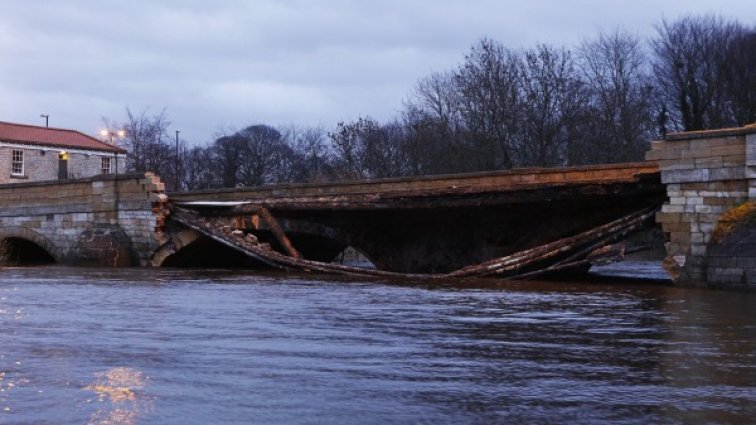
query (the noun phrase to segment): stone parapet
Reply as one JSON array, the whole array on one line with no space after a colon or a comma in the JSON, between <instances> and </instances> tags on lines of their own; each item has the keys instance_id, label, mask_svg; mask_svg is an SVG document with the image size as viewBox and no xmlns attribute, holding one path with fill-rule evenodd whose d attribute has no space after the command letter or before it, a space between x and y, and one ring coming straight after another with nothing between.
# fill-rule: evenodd
<instances>
[{"instance_id":1,"label":"stone parapet","mask_svg":"<svg viewBox=\"0 0 756 425\"><path fill-rule=\"evenodd\" d=\"M241 199L248 199L296 197L310 197L332 195L406 193L427 193L478 192L526 190L559 186L589 184L635 183L640 175L658 173L657 163L646 162L554 168L531 168L449 175L418 176L341 182L298 184L285 184L245 188L214 189L184 193L168 193L173 202L210 201L237 201Z\"/></svg>"}]
</instances>

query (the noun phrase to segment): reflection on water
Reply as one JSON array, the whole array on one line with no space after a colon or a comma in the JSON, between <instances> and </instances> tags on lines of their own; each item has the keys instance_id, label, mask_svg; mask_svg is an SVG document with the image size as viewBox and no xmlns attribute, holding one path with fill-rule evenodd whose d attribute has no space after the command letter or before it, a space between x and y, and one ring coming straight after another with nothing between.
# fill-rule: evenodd
<instances>
[{"instance_id":1,"label":"reflection on water","mask_svg":"<svg viewBox=\"0 0 756 425\"><path fill-rule=\"evenodd\" d=\"M0 270L0 423L40 423L45 424L370 423L746 423L756 416L756 295L614 283L564 283L475 281L434 285L255 275L228 271L101 270L54 268Z\"/></svg>"},{"instance_id":2,"label":"reflection on water","mask_svg":"<svg viewBox=\"0 0 756 425\"><path fill-rule=\"evenodd\" d=\"M139 399L136 391L142 390L145 384L145 379L142 372L133 369L122 367L116 367L104 372L96 373L96 381L83 389L97 393L97 402L107 404L107 406L99 409L93 413L88 423L92 425L96 424L129 425L136 424L138 416L146 414L146 409L142 406L145 402ZM86 401L91 402L92 398Z\"/></svg>"},{"instance_id":3,"label":"reflection on water","mask_svg":"<svg viewBox=\"0 0 756 425\"><path fill-rule=\"evenodd\" d=\"M142 373L128 368L120 367L96 374L99 379L96 383L88 385L85 389L98 393L98 400L102 402L107 399L114 403L118 403L126 401L136 401L134 389L141 389L144 384L143 381Z\"/></svg>"}]
</instances>

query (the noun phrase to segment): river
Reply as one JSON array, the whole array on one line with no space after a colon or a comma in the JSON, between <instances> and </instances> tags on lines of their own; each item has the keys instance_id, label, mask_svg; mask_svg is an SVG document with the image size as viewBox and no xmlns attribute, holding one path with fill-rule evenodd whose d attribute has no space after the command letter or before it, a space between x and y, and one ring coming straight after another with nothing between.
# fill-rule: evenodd
<instances>
[{"instance_id":1,"label":"river","mask_svg":"<svg viewBox=\"0 0 756 425\"><path fill-rule=\"evenodd\" d=\"M674 288L657 283L635 284L609 279L590 282L454 282L439 284L371 281L216 270L89 269L54 267L0 269L0 424L388 424L597 423L642 424L753 423L756 419L756 294Z\"/></svg>"}]
</instances>

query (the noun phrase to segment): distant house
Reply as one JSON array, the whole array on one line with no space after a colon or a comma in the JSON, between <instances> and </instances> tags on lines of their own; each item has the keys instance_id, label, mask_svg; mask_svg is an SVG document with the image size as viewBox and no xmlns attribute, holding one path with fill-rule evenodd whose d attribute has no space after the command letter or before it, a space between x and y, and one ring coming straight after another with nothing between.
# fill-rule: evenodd
<instances>
[{"instance_id":1,"label":"distant house","mask_svg":"<svg viewBox=\"0 0 756 425\"><path fill-rule=\"evenodd\" d=\"M90 177L101 174L123 173L125 164L125 150L104 142L75 130L52 128L4 122L0 122L0 183L10 183Z\"/></svg>"}]
</instances>

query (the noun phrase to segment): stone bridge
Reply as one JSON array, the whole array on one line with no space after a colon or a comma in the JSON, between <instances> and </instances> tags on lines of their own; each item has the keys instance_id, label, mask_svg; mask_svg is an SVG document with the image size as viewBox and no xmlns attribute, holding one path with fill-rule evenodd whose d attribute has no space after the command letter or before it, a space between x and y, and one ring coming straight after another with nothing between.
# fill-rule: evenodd
<instances>
[{"instance_id":1,"label":"stone bridge","mask_svg":"<svg viewBox=\"0 0 756 425\"><path fill-rule=\"evenodd\" d=\"M145 175L112 175L83 179L48 182L21 183L0 185L0 258L3 262L24 264L52 262L75 265L116 266L150 265L153 252L161 243L161 213L167 199L164 193L164 186L154 174Z\"/></svg>"},{"instance_id":2,"label":"stone bridge","mask_svg":"<svg viewBox=\"0 0 756 425\"><path fill-rule=\"evenodd\" d=\"M178 205L220 216L244 202L263 207L272 214L293 245L306 258L328 262L349 246L357 249L381 269L404 272L442 272L539 245L615 219L640 208L664 204L656 219L667 237L668 264L678 276L678 283L752 287L756 284L755 207L751 208L756 194L756 126L670 135L666 140L653 143L644 163L527 170L325 184L282 185L242 189L227 189L165 195L163 184L153 174L109 176L59 182L0 185L0 238L4 263L56 262L66 264L112 266L261 266L170 219L170 210ZM275 236L275 229L255 216L230 218L229 225L256 232L261 241L284 253L285 248Z\"/></svg>"},{"instance_id":3,"label":"stone bridge","mask_svg":"<svg viewBox=\"0 0 756 425\"><path fill-rule=\"evenodd\" d=\"M170 203L158 178L152 174L111 176L64 181L0 185L0 238L5 263L55 262L76 265L125 266L261 266L169 219L171 205L198 203L194 208L225 209L218 202L252 202L266 206L297 249L305 258L328 262L350 245L366 256L380 269L403 272L444 272L554 240L621 217L629 212L662 202L664 191L659 181L655 162L568 168L519 170L499 172L312 185L284 185L245 189L228 189L170 195ZM283 251L268 225L260 222L253 230L261 240Z\"/></svg>"}]
</instances>

